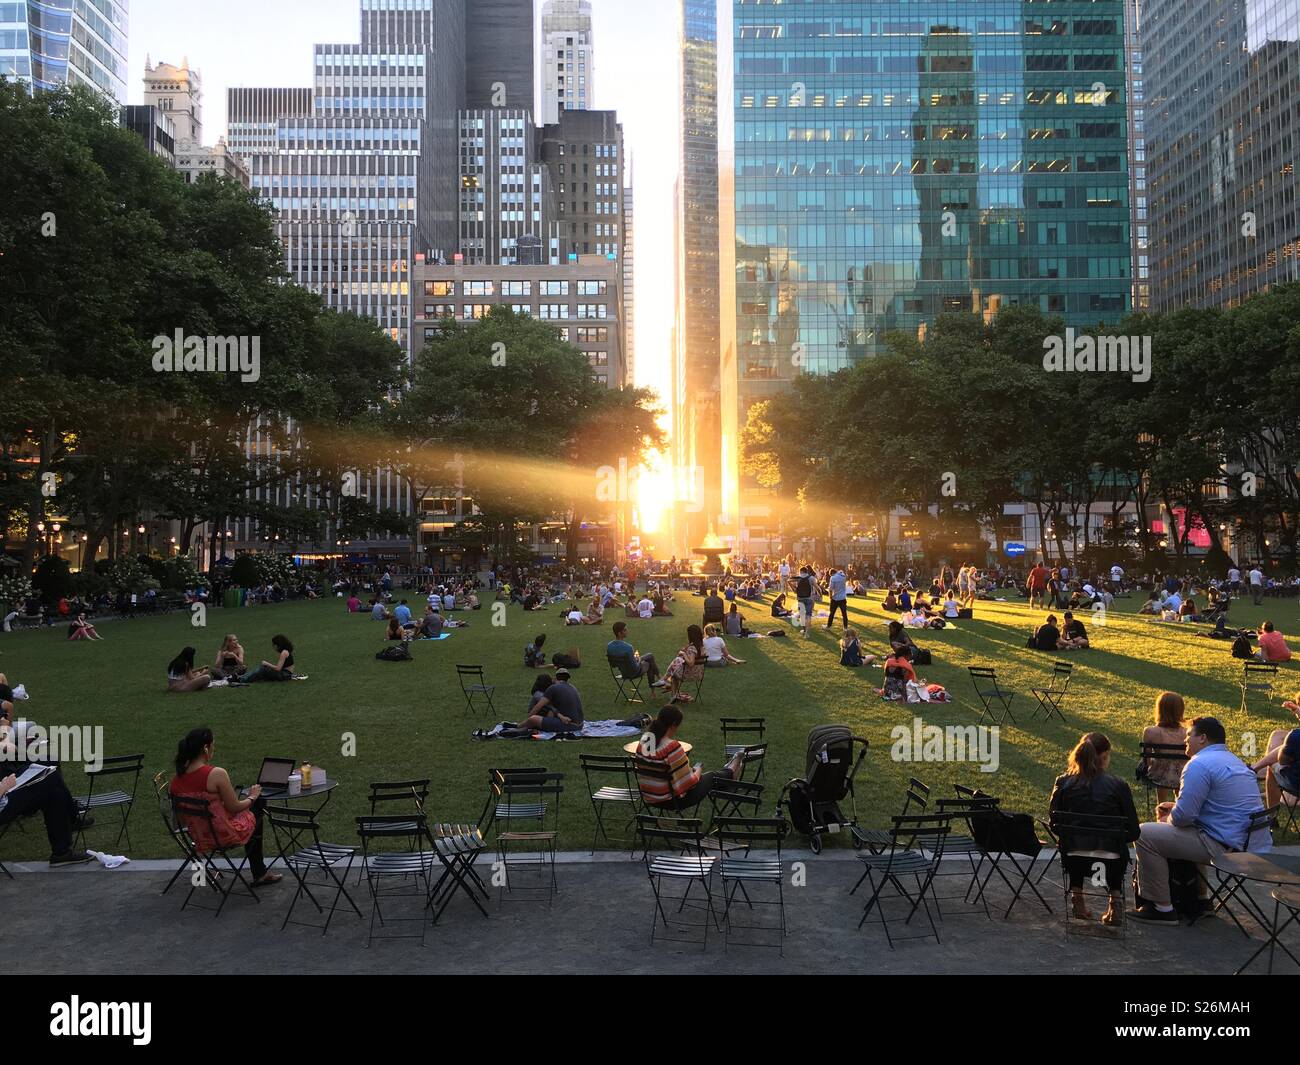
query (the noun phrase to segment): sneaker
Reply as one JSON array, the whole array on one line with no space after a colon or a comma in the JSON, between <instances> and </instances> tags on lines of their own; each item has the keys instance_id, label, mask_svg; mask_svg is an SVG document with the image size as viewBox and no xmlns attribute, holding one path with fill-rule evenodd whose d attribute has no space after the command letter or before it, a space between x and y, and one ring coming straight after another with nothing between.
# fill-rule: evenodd
<instances>
[{"instance_id":1,"label":"sneaker","mask_svg":"<svg viewBox=\"0 0 1300 1065\"><path fill-rule=\"evenodd\" d=\"M89 863L95 861L94 857L87 852L70 850L60 855L52 855L49 859L50 867Z\"/></svg>"},{"instance_id":2,"label":"sneaker","mask_svg":"<svg viewBox=\"0 0 1300 1065\"><path fill-rule=\"evenodd\" d=\"M30 698L29 694L25 688L25 685L19 684L13 688L13 698L16 700L24 701Z\"/></svg>"},{"instance_id":3,"label":"sneaker","mask_svg":"<svg viewBox=\"0 0 1300 1065\"><path fill-rule=\"evenodd\" d=\"M94 826L94 817L88 814L83 814L77 821L75 826L78 830Z\"/></svg>"},{"instance_id":4,"label":"sneaker","mask_svg":"<svg viewBox=\"0 0 1300 1065\"><path fill-rule=\"evenodd\" d=\"M1158 910L1154 905L1146 905L1132 912L1131 916L1138 920L1153 924L1180 925L1180 918L1176 910L1162 911Z\"/></svg>"}]
</instances>

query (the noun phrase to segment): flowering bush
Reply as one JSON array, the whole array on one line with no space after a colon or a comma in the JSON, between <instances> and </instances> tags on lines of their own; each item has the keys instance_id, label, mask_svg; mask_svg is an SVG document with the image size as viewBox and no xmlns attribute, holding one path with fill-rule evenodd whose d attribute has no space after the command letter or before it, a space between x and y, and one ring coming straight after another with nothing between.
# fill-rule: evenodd
<instances>
[{"instance_id":1,"label":"flowering bush","mask_svg":"<svg viewBox=\"0 0 1300 1065\"><path fill-rule=\"evenodd\" d=\"M33 589L29 576L20 571L15 573L6 573L0 577L0 605L6 614L15 609L21 609L26 600L31 597Z\"/></svg>"}]
</instances>

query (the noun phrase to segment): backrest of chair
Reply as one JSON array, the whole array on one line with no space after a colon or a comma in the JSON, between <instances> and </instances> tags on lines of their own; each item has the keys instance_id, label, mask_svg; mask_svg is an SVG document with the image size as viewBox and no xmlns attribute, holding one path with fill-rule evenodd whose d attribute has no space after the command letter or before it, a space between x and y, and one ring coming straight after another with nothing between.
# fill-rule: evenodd
<instances>
[{"instance_id":1,"label":"backrest of chair","mask_svg":"<svg viewBox=\"0 0 1300 1065\"><path fill-rule=\"evenodd\" d=\"M762 801L762 796L765 789L762 784L740 780L717 780L710 789L708 796L712 811L711 825L716 823L717 818L724 816L739 816L744 809L751 817L756 816Z\"/></svg>"},{"instance_id":2,"label":"backrest of chair","mask_svg":"<svg viewBox=\"0 0 1300 1065\"><path fill-rule=\"evenodd\" d=\"M703 823L697 818L682 818L643 814L638 814L636 818L638 836L641 840L647 863L651 849L670 850L678 853L689 852L699 853L703 842Z\"/></svg>"},{"instance_id":3,"label":"backrest of chair","mask_svg":"<svg viewBox=\"0 0 1300 1065\"><path fill-rule=\"evenodd\" d=\"M1071 840L1078 836L1096 837L1114 846L1117 852L1126 854L1128 845L1128 825L1126 819L1121 816L1057 810L1051 813L1050 826L1060 841L1062 853L1067 853L1073 846Z\"/></svg>"},{"instance_id":4,"label":"backrest of chair","mask_svg":"<svg viewBox=\"0 0 1300 1065\"><path fill-rule=\"evenodd\" d=\"M1070 662L1058 661L1054 665L1051 687L1055 689L1058 682L1062 682L1060 691L1067 688L1074 669L1074 664Z\"/></svg>"},{"instance_id":5,"label":"backrest of chair","mask_svg":"<svg viewBox=\"0 0 1300 1065\"><path fill-rule=\"evenodd\" d=\"M926 814L917 815L899 815L891 817L891 851L926 848L932 851L933 860L937 861L941 858L945 841L951 829L951 814Z\"/></svg>"},{"instance_id":6,"label":"backrest of chair","mask_svg":"<svg viewBox=\"0 0 1300 1065\"><path fill-rule=\"evenodd\" d=\"M427 819L425 814L419 813L412 815L364 815L356 817L358 835L365 848L371 840L394 839L409 841L412 835L411 824L415 823L418 849L423 850L424 837L427 833Z\"/></svg>"},{"instance_id":7,"label":"backrest of chair","mask_svg":"<svg viewBox=\"0 0 1300 1065\"><path fill-rule=\"evenodd\" d=\"M754 736L759 743L765 738L766 718L761 717L753 718L740 718L722 717L719 722L723 738L724 746L728 744L731 736Z\"/></svg>"},{"instance_id":8,"label":"backrest of chair","mask_svg":"<svg viewBox=\"0 0 1300 1065\"><path fill-rule=\"evenodd\" d=\"M971 666L967 668L972 679L981 680L996 680L996 672L993 667Z\"/></svg>"},{"instance_id":9,"label":"backrest of chair","mask_svg":"<svg viewBox=\"0 0 1300 1065\"><path fill-rule=\"evenodd\" d=\"M470 665L456 664L457 675L463 691L465 689L467 681L480 685L485 685L484 667L480 665Z\"/></svg>"},{"instance_id":10,"label":"backrest of chair","mask_svg":"<svg viewBox=\"0 0 1300 1065\"><path fill-rule=\"evenodd\" d=\"M153 776L153 782L160 815L169 833L176 835L178 827L175 817L175 811L171 801L170 788L170 782L165 773L159 772Z\"/></svg>"},{"instance_id":11,"label":"backrest of chair","mask_svg":"<svg viewBox=\"0 0 1300 1065\"><path fill-rule=\"evenodd\" d=\"M370 783L370 811L372 815L376 814L379 804L395 802L412 802L417 812L423 812L427 801L431 780L426 778L406 781L374 782Z\"/></svg>"},{"instance_id":12,"label":"backrest of chair","mask_svg":"<svg viewBox=\"0 0 1300 1065\"><path fill-rule=\"evenodd\" d=\"M909 780L901 815L907 816L914 806L924 811L928 809L930 788L922 782L913 777Z\"/></svg>"},{"instance_id":13,"label":"backrest of chair","mask_svg":"<svg viewBox=\"0 0 1300 1065\"><path fill-rule=\"evenodd\" d=\"M628 677L624 671L624 659L607 654L606 658L612 675L621 680L631 680L636 679Z\"/></svg>"},{"instance_id":14,"label":"backrest of chair","mask_svg":"<svg viewBox=\"0 0 1300 1065\"><path fill-rule=\"evenodd\" d=\"M782 843L789 832L789 823L783 818L767 818L736 816L720 816L714 818L711 824L711 831L717 838L723 853L727 853L729 847L749 851L756 848L771 848L775 850L775 857L780 860Z\"/></svg>"},{"instance_id":15,"label":"backrest of chair","mask_svg":"<svg viewBox=\"0 0 1300 1065\"><path fill-rule=\"evenodd\" d=\"M1271 680L1278 675L1278 667L1276 663L1254 662L1247 661L1244 665L1242 685L1262 689L1271 689Z\"/></svg>"},{"instance_id":16,"label":"backrest of chair","mask_svg":"<svg viewBox=\"0 0 1300 1065\"><path fill-rule=\"evenodd\" d=\"M741 752L742 760L743 765L747 766L752 763L761 763L764 759L768 750L768 743L759 743L745 746Z\"/></svg>"},{"instance_id":17,"label":"backrest of chair","mask_svg":"<svg viewBox=\"0 0 1300 1065\"><path fill-rule=\"evenodd\" d=\"M123 774L134 774L137 778L143 770L144 754L139 754L116 756L101 759L98 768L85 767L84 772L88 777L105 776L111 776Z\"/></svg>"},{"instance_id":18,"label":"backrest of chair","mask_svg":"<svg viewBox=\"0 0 1300 1065\"><path fill-rule=\"evenodd\" d=\"M630 756L624 756L580 754L580 765L586 775L589 786L593 786L592 776L621 776L629 788L633 764Z\"/></svg>"},{"instance_id":19,"label":"backrest of chair","mask_svg":"<svg viewBox=\"0 0 1300 1065\"><path fill-rule=\"evenodd\" d=\"M1251 840L1258 832L1268 832L1271 840L1271 828L1281 809L1280 804L1275 806L1257 811L1250 817L1241 849L1244 851L1249 849Z\"/></svg>"}]
</instances>

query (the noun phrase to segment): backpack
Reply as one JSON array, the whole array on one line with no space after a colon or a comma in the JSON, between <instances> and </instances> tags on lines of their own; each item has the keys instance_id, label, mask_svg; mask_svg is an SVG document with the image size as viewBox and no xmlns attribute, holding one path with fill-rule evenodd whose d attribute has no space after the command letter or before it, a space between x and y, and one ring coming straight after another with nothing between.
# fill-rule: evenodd
<instances>
[{"instance_id":1,"label":"backpack","mask_svg":"<svg viewBox=\"0 0 1300 1065\"><path fill-rule=\"evenodd\" d=\"M933 664L932 654L930 650L918 648L914 650L912 657L912 663L917 666L928 666Z\"/></svg>"},{"instance_id":2,"label":"backpack","mask_svg":"<svg viewBox=\"0 0 1300 1065\"><path fill-rule=\"evenodd\" d=\"M404 661L413 661L412 656L407 644L405 642L396 644L384 648L375 655L376 660L393 662Z\"/></svg>"},{"instance_id":3,"label":"backpack","mask_svg":"<svg viewBox=\"0 0 1300 1065\"><path fill-rule=\"evenodd\" d=\"M1187 860L1169 859L1169 875L1170 901L1176 913L1184 917L1195 919L1206 909L1207 900L1200 898L1200 875L1196 863ZM1139 894L1136 867L1133 874L1133 894L1136 907L1145 906L1148 901Z\"/></svg>"},{"instance_id":4,"label":"backpack","mask_svg":"<svg viewBox=\"0 0 1300 1065\"><path fill-rule=\"evenodd\" d=\"M1249 659L1253 657L1253 649L1251 641L1249 637L1244 635L1238 635L1233 642L1231 650L1232 657L1240 659Z\"/></svg>"}]
</instances>

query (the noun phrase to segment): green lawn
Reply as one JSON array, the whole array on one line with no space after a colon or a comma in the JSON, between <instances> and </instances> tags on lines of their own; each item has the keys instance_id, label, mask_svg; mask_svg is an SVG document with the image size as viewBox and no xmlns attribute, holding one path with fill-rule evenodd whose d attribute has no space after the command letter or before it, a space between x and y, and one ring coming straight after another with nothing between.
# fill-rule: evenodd
<instances>
[{"instance_id":1,"label":"green lawn","mask_svg":"<svg viewBox=\"0 0 1300 1065\"><path fill-rule=\"evenodd\" d=\"M240 783L253 780L266 754L309 760L343 781L324 817L329 838L353 839L352 817L365 812L368 781L433 777L431 814L440 820L476 819L483 805L488 767L538 765L568 774L561 819L563 847L589 848L593 823L578 754L617 752L622 741L541 742L470 739L471 730L489 721L467 715L453 665L482 662L496 688L498 720L520 717L535 673L522 666L522 647L536 632L547 632L551 652L577 643L587 664L575 674L588 719L623 717L603 658L610 627L563 628L557 607L530 615L511 607L505 628L492 627L488 608L470 615L472 626L439 643L415 643L413 664L377 662L383 628L363 615L347 615L340 600L211 611L206 629L192 628L189 613L101 624L103 643L67 642L62 627L0 636L0 670L33 693L18 713L46 725L103 725L106 755L145 752L147 768L132 821L135 857L170 856L148 777L169 767L178 737L197 724L215 730L217 759ZM1249 714L1239 711L1241 663L1231 658L1227 642L1196 638L1200 626L1164 626L1132 615L1141 597L1117 601L1105 627L1091 625L1093 649L1071 655L1078 667L1066 707L1069 725L1028 720L1035 703L1027 690L1046 681L1054 658L1023 647L1036 618L1021 601L978 604L977 619L917 639L934 652L935 664L919 672L953 692L955 702L916 707L879 700L880 669L841 669L835 638L821 630L808 639L730 641L747 665L707 673L701 702L687 707L683 733L709 769L720 765L719 716L766 716L771 747L765 775L773 805L782 782L802 773L806 734L816 724L842 721L872 742L858 790L858 811L866 824L882 825L897 808L909 775L949 794L951 781L974 784L1002 797L1005 806L1043 813L1051 785L1081 731L1105 730L1116 749L1115 770L1131 781L1138 740L1157 693L1168 688L1185 694L1192 714L1214 714L1224 720L1234 750L1251 731L1262 748L1271 730L1294 722L1279 704L1300 685L1290 664L1274 697L1254 696ZM920 714L928 725L971 724L979 711L965 668L973 664L996 664L1005 685L1025 693L1012 704L1020 725L1002 729L999 770L985 775L975 765L894 762L890 757L890 730ZM252 659L270 655L270 636L283 631L294 641L301 682L180 695L165 692L165 665L184 645L195 644L206 663L227 631L237 631ZM633 643L668 663L703 602L686 594L675 602L677 617L630 622ZM885 619L878 596L850 601L851 620L871 653L882 651ZM1296 632L1297 601L1272 599L1260 608L1234 603L1233 623L1254 626L1268 616L1287 634ZM5 839L3 858L43 858L47 850L39 825ZM743 605L751 628L772 629L766 606ZM75 793L86 788L81 772L64 770ZM108 847L113 838L92 829L89 846ZM356 734L355 756L341 755L345 733Z\"/></svg>"}]
</instances>

